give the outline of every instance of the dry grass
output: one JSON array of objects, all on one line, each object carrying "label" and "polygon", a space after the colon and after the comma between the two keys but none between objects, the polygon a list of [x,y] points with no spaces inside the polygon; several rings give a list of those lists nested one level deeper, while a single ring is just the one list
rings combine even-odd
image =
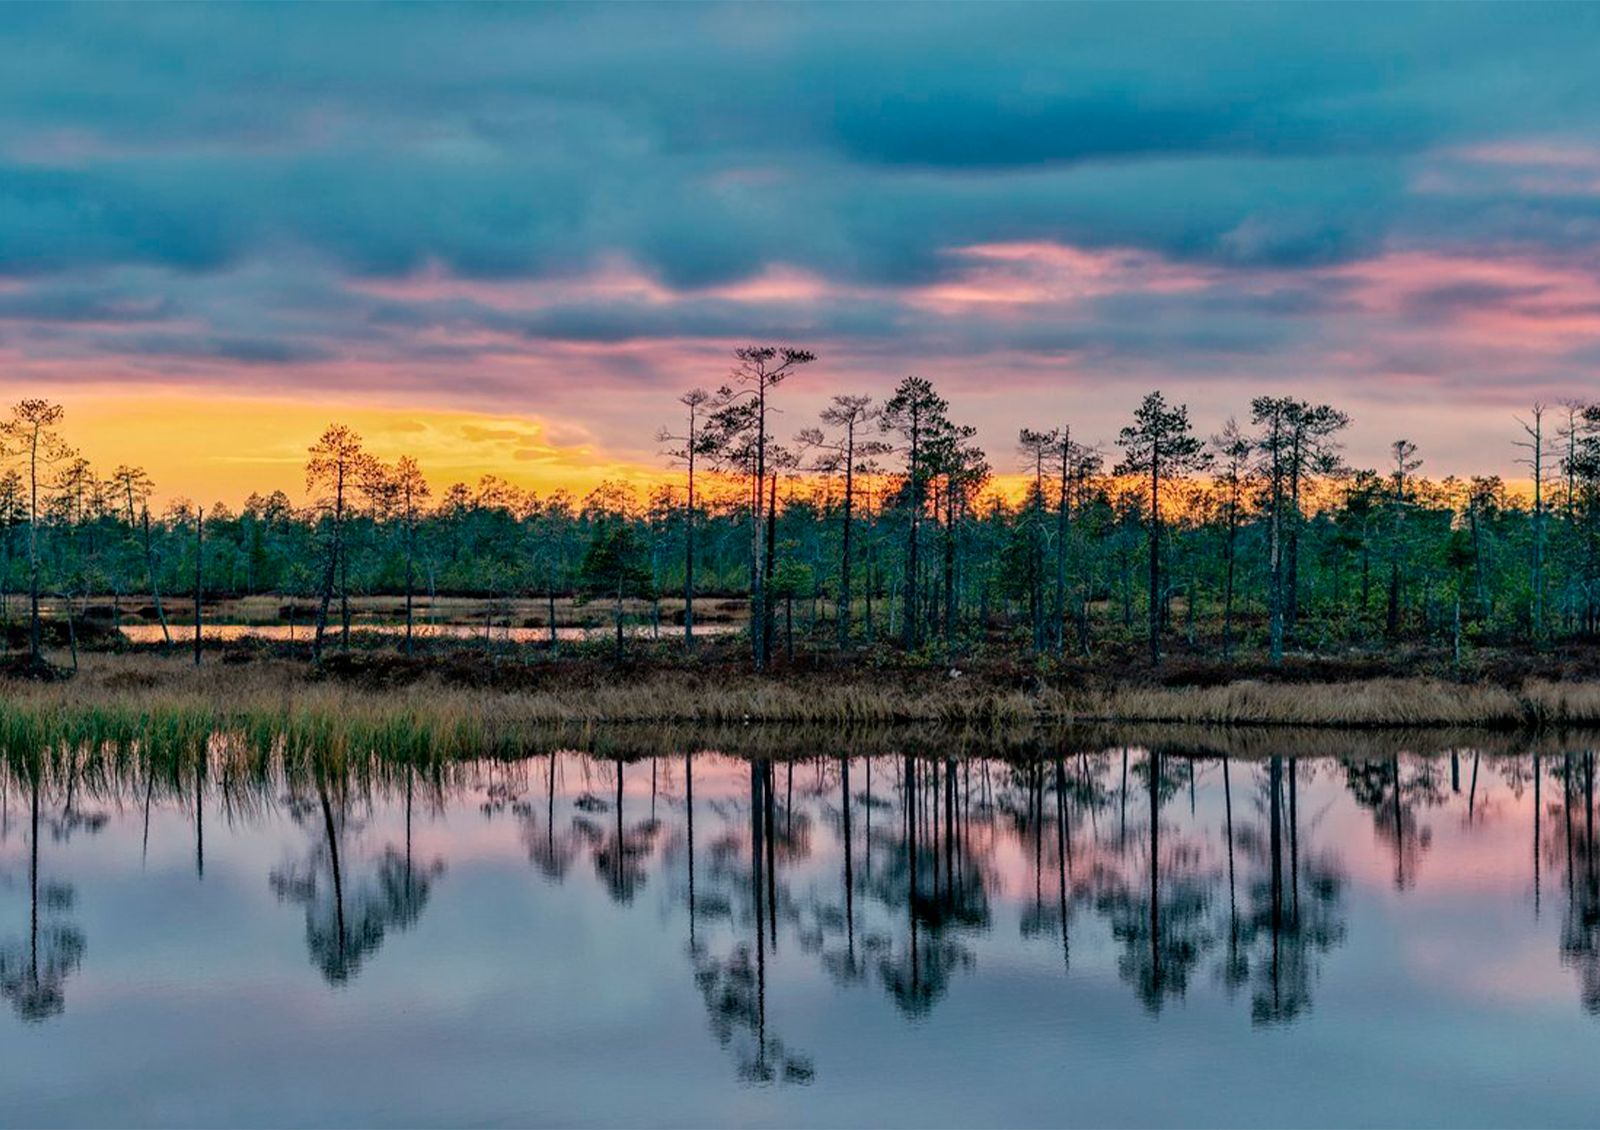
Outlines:
[{"label": "dry grass", "polygon": [[1600,684],[1587,682],[1581,683],[1531,681],[1524,688],[1523,695],[1531,720],[1546,725],[1586,726],[1600,724]]},{"label": "dry grass", "polygon": [[[1510,727],[1534,721],[1571,721],[1558,713],[1535,714],[1519,693],[1498,686],[1452,683],[1423,677],[1407,679],[1382,678],[1334,685],[1275,684],[1249,681],[1207,688],[1127,688],[1092,694],[1085,709],[1090,716],[1109,721],[1170,722],[1201,724],[1342,727],[1398,727],[1443,726]],[[1588,690],[1600,720],[1600,686]]]},{"label": "dry grass", "polygon": [[1198,727],[1267,733],[1264,727],[1501,729],[1600,726],[1600,683],[1530,683],[1521,690],[1424,678],[1385,678],[1330,685],[1241,682],[1225,686],[1067,691],[1010,689],[968,678],[904,683],[889,675],[864,672],[858,680],[781,680],[742,675],[707,677],[669,670],[581,687],[512,690],[450,685],[431,677],[388,689],[317,676],[301,664],[261,656],[244,663],[211,662],[199,671],[180,656],[88,654],[77,678],[49,685],[19,681],[0,684],[0,741],[187,742],[218,730],[258,735],[259,741],[297,747],[381,749],[405,757],[460,756],[523,748],[532,736],[553,729],[635,724],[728,732],[768,723],[840,734],[872,727],[924,727],[983,740],[1031,744],[1036,727],[1070,725],[1085,733],[1102,724],[1152,724],[1174,733]]},{"label": "dry grass", "polygon": [[555,727],[635,723],[727,726],[778,723],[843,729],[909,723],[983,727],[987,730],[1033,725],[1038,716],[1035,701],[1020,691],[933,695],[859,683],[800,687],[764,680],[687,682],[671,672],[583,689],[505,690],[450,686],[428,679],[393,689],[369,689],[315,675],[300,664],[262,658],[243,664],[213,663],[199,670],[180,657],[149,655],[87,655],[78,677],[58,683],[7,682],[0,703],[0,743],[67,739],[87,742],[180,741],[215,730],[273,732],[294,745],[368,747],[431,756],[489,752],[522,744],[530,733]]}]

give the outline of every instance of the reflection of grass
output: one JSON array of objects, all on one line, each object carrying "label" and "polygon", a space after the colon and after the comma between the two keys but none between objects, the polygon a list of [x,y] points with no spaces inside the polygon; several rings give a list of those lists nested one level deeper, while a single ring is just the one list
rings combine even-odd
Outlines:
[{"label": "reflection of grass", "polygon": [[1330,685],[1241,682],[1219,687],[1021,688],[995,680],[897,677],[863,670],[760,678],[723,668],[708,672],[656,669],[505,687],[443,681],[423,665],[392,679],[384,668],[364,668],[348,678],[317,677],[304,665],[260,655],[239,663],[212,662],[198,671],[180,656],[88,654],[77,678],[54,684],[6,682],[0,708],[0,742],[192,742],[217,729],[258,736],[261,743],[288,749],[377,748],[405,758],[479,754],[519,746],[539,727],[627,723],[744,729],[761,722],[844,729],[906,725],[944,727],[966,736],[1026,743],[1025,733],[1038,723],[1129,722],[1217,726],[1407,727],[1440,726],[1503,728],[1600,724],[1600,684],[1530,682],[1520,689],[1424,679],[1381,678]]}]

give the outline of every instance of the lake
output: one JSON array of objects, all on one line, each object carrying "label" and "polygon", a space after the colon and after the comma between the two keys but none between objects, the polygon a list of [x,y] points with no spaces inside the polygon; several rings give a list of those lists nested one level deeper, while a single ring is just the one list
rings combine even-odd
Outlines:
[{"label": "lake", "polygon": [[0,1122],[9,1125],[1510,1125],[1592,1125],[1600,1102],[1600,881],[1591,751],[1409,753],[1403,741],[1326,738],[1343,756],[1233,756],[1097,742],[994,757],[919,741],[914,753],[777,734],[757,757],[698,751],[694,738],[629,738],[624,749],[414,766],[343,751],[315,757],[213,735],[200,757],[136,750],[11,753],[0,819]]}]

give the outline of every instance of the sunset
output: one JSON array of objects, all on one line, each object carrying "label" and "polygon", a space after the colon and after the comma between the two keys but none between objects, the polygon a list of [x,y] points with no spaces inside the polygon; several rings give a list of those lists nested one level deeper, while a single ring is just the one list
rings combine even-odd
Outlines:
[{"label": "sunset", "polygon": [[1586,1127],[1600,1108],[1591,1051],[1600,1026],[1600,6],[1594,3],[944,2],[61,3],[0,6],[0,1127]]}]

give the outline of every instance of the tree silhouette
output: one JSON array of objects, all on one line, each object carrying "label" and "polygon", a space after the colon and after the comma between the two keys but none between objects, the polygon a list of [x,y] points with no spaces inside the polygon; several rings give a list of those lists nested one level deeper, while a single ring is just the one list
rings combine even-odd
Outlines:
[{"label": "tree silhouette", "polygon": [[666,453],[686,467],[686,499],[684,511],[685,551],[684,582],[684,640],[686,650],[693,652],[694,646],[695,545],[696,523],[695,471],[697,455],[714,455],[716,442],[715,433],[708,438],[702,425],[702,410],[712,396],[703,388],[694,388],[679,397],[679,401],[687,410],[686,432],[677,436],[663,428],[657,435],[658,442],[682,444]]},{"label": "tree silhouette", "polygon": [[872,419],[871,398],[864,396],[836,395],[820,415],[823,424],[837,430],[831,438],[818,428],[807,429],[800,434],[800,443],[819,452],[815,467],[826,474],[843,474],[839,586],[836,602],[836,630],[840,651],[849,650],[851,634],[851,601],[854,582],[851,544],[854,526],[855,475],[874,458],[891,450],[886,443],[857,438]]},{"label": "tree silhouette", "polygon": [[615,658],[620,663],[624,654],[624,636],[623,619],[624,601],[629,598],[648,597],[654,592],[654,584],[645,549],[631,525],[616,523],[603,530],[589,545],[580,568],[580,580],[584,591],[591,596],[611,598],[614,604]]},{"label": "tree silhouette", "polygon": [[318,502],[329,530],[324,552],[323,573],[313,645],[313,660],[320,662],[329,609],[337,581],[341,601],[342,647],[349,645],[348,560],[345,543],[346,509],[349,492],[372,474],[372,459],[363,449],[361,437],[345,425],[335,424],[329,426],[310,450],[306,470],[307,490],[321,492]]},{"label": "tree silhouette", "polygon": [[43,477],[51,466],[70,457],[74,453],[56,429],[65,415],[61,405],[38,399],[24,399],[13,405],[10,419],[0,422],[0,438],[11,453],[20,457],[26,465],[29,587],[29,663],[35,670],[46,667],[42,651],[40,600],[41,553],[40,523],[41,519],[40,492]]},{"label": "tree silhouette", "polygon": [[[801,367],[818,359],[812,351],[791,347],[749,346],[736,349],[730,383],[719,388],[711,430],[715,449],[746,464],[752,480],[751,563],[752,654],[757,670],[766,668],[773,612],[764,590],[771,577],[773,562],[773,532],[776,522],[776,493],[767,491],[769,445],[768,432],[769,397],[774,389]],[[761,520],[764,501],[767,516]]]},{"label": "tree silhouette", "polygon": [[1148,511],[1149,595],[1149,651],[1152,664],[1158,664],[1161,656],[1160,642],[1163,596],[1161,585],[1161,490],[1163,482],[1209,465],[1210,457],[1202,441],[1192,434],[1186,406],[1169,407],[1161,393],[1157,391],[1147,395],[1136,412],[1134,424],[1121,429],[1117,442],[1125,454],[1116,469],[1116,474],[1147,475],[1149,484]]},{"label": "tree silhouette", "polygon": [[930,481],[938,473],[936,463],[940,445],[949,442],[952,426],[947,417],[948,403],[936,394],[930,381],[910,375],[901,381],[879,412],[880,430],[897,433],[902,439],[900,450],[906,467],[903,491],[907,516],[907,531],[903,601],[903,641],[906,649],[915,649],[921,641],[921,618],[918,594],[921,574],[919,566],[920,534]]}]

